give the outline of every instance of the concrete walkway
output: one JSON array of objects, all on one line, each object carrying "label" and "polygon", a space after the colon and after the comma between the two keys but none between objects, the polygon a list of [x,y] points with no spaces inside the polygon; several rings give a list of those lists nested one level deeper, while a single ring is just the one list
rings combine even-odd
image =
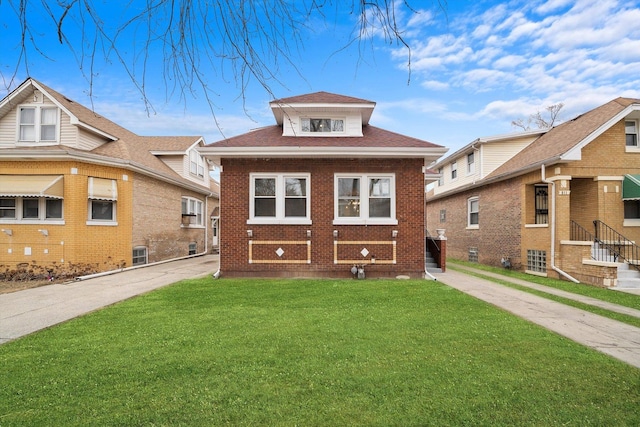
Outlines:
[{"label": "concrete walkway", "polygon": [[[590,347],[636,367],[640,368],[640,328],[569,306],[541,297],[460,272],[448,269],[446,273],[435,274],[436,278],[443,283],[479,299],[505,310],[583,345]],[[503,280],[513,281],[513,279],[498,275]],[[618,306],[621,311],[625,307]]]},{"label": "concrete walkway", "polygon": [[0,344],[85,314],[115,303],[188,278],[202,277],[217,271],[219,263],[219,255],[205,255],[128,270],[122,272],[64,284],[54,284],[0,295]]}]

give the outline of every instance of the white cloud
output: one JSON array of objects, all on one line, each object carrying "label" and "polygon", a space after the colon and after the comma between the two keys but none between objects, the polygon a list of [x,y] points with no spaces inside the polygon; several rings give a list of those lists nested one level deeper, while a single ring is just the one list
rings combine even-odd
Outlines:
[{"label": "white cloud", "polygon": [[427,89],[437,91],[442,91],[446,90],[450,88],[450,86],[448,83],[435,80],[428,80],[430,81],[425,81],[421,83],[421,86]]},{"label": "white cloud", "polygon": [[[484,105],[475,102],[460,106],[473,116],[512,119],[528,115],[553,103],[565,102],[567,112],[574,112],[574,108],[591,108],[625,93],[635,94],[640,86],[640,25],[640,7],[616,0],[561,0],[539,1],[515,0],[499,4],[475,16],[468,10],[464,15],[451,16],[452,24],[439,31],[430,26],[415,44],[413,62],[414,80],[424,79],[420,84],[426,90],[447,90],[460,96],[466,92],[487,100]],[[468,109],[476,107],[478,112],[473,113]]]}]

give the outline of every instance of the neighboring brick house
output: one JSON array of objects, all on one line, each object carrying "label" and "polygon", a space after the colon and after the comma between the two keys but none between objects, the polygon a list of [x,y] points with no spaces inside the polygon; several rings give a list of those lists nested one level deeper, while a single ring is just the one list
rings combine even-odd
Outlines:
[{"label": "neighboring brick house", "polygon": [[633,264],[638,262],[638,247],[633,244],[640,241],[640,196],[638,176],[640,172],[640,149],[638,142],[640,111],[640,99],[618,98],[547,131],[538,131],[477,140],[431,167],[439,172],[440,180],[427,194],[427,214],[429,229],[444,228],[448,237],[447,251],[450,257],[499,266],[506,265],[532,273],[606,286],[620,285],[619,272],[629,267],[616,261],[628,260]]},{"label": "neighboring brick house", "polygon": [[391,132],[369,125],[369,120],[375,106],[375,102],[324,92],[319,92],[274,101],[269,103],[277,124],[199,148],[203,155],[221,167],[221,191],[220,268],[224,276],[269,276],[352,277],[353,266],[363,269],[366,277],[423,276],[425,269],[425,235],[424,192],[426,167],[446,152],[445,148],[428,142]]},{"label": "neighboring brick house", "polygon": [[0,265],[10,268],[26,263],[61,269],[84,265],[79,271],[101,271],[170,259],[209,251],[210,221],[207,215],[219,201],[206,162],[195,149],[204,144],[203,138],[195,136],[171,137],[147,137],[134,134],[37,81],[29,78],[0,102]]}]

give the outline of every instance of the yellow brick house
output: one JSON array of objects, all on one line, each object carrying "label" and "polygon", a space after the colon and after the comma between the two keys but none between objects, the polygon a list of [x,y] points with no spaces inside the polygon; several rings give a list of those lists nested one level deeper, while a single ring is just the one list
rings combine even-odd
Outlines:
[{"label": "yellow brick house", "polygon": [[551,129],[476,140],[431,167],[439,172],[439,181],[427,195],[427,222],[431,228],[446,229],[449,256],[498,266],[504,265],[534,274],[559,278],[606,287],[640,287],[640,144],[640,99],[617,98]]},{"label": "yellow brick house", "polygon": [[206,215],[218,204],[218,193],[206,162],[195,149],[205,143],[200,136],[160,137],[141,136],[125,129],[30,77],[0,102],[0,271],[28,265],[41,267],[63,274],[97,272],[205,253],[210,250],[210,222]]}]

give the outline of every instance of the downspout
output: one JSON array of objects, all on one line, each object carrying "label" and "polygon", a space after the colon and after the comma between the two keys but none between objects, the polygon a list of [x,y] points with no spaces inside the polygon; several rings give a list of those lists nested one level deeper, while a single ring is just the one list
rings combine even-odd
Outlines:
[{"label": "downspout", "polygon": [[580,283],[580,281],[576,279],[567,273],[558,268],[555,264],[555,249],[556,227],[556,217],[555,206],[556,200],[555,181],[546,179],[546,169],[544,164],[542,164],[541,169],[541,179],[543,183],[551,184],[552,188],[551,213],[551,268],[558,273],[568,279],[576,283]]},{"label": "downspout", "polygon": [[[220,222],[219,220],[220,216],[218,216],[218,235],[217,233],[218,239],[218,267],[217,271],[212,274],[213,279],[218,279],[220,278],[222,273],[220,268],[221,264],[221,258],[222,254],[220,250],[220,241],[221,237]],[[218,207],[220,207],[221,189],[220,182],[218,182]],[[220,174],[223,171],[222,166],[220,166]]]},{"label": "downspout", "polygon": [[[423,196],[423,213],[424,211],[423,220],[424,224],[423,225],[423,230],[424,236],[423,234],[424,250],[423,257],[425,261],[424,268],[425,278],[429,277],[432,281],[437,281],[437,278],[427,271],[426,260],[426,256],[427,234],[426,236],[427,230],[427,221],[426,198],[426,186],[422,186],[424,187]],[[427,171],[427,167],[425,163],[423,170],[423,183],[424,181],[424,175]]]}]

